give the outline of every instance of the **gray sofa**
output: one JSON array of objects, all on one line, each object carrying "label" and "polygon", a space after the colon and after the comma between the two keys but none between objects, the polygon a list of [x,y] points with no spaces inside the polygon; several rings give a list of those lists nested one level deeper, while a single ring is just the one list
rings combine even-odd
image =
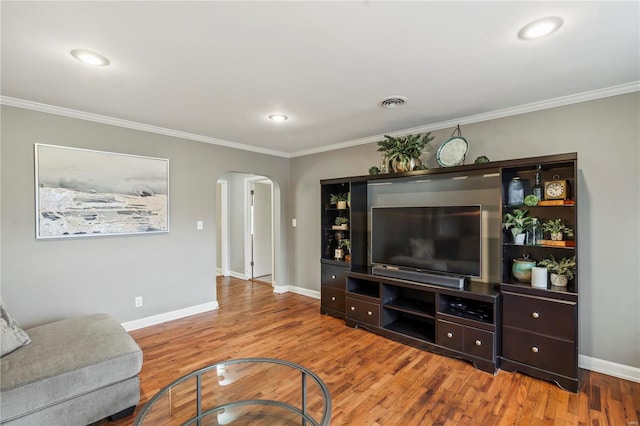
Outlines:
[{"label": "gray sofa", "polygon": [[104,314],[94,314],[59,321],[25,330],[32,342],[1,357],[0,396],[0,424],[5,425],[86,425],[107,417],[120,418],[132,414],[140,398],[139,374],[142,364],[142,350],[116,320]]}]

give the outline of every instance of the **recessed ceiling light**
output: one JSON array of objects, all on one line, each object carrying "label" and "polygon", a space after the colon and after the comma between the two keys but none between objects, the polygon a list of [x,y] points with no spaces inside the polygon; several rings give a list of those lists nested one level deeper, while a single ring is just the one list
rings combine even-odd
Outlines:
[{"label": "recessed ceiling light", "polygon": [[381,101],[380,105],[384,108],[390,109],[397,108],[403,106],[407,101],[409,99],[403,96],[391,96]]},{"label": "recessed ceiling light", "polygon": [[563,20],[559,17],[547,17],[545,18],[539,19],[528,24],[519,31],[518,37],[524,40],[528,40],[537,39],[551,34],[559,29],[563,25]]},{"label": "recessed ceiling light", "polygon": [[268,116],[269,119],[276,122],[282,122],[287,120],[288,118],[289,117],[283,114],[272,114]]},{"label": "recessed ceiling light", "polygon": [[91,51],[79,49],[75,49],[70,52],[72,56],[80,61],[84,62],[84,63],[96,66],[106,66],[111,62],[107,58],[97,53]]}]

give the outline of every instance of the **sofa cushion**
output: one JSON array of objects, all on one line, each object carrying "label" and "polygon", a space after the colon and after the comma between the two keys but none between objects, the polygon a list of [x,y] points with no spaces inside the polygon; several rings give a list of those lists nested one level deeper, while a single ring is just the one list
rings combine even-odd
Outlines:
[{"label": "sofa cushion", "polygon": [[117,321],[104,314],[95,314],[55,322],[26,330],[31,338],[31,344],[0,359],[2,380],[0,386],[1,420],[5,421],[29,414],[115,383],[120,382],[139,374],[142,364],[142,353],[139,347]]},{"label": "sofa cushion", "polygon": [[20,327],[14,318],[9,315],[1,301],[0,302],[0,357],[8,354],[25,345],[28,345],[31,341],[29,337]]}]

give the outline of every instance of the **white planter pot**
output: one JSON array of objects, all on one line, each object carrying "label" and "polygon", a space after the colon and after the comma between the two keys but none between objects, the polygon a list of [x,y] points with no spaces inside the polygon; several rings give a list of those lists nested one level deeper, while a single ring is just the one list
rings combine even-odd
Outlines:
[{"label": "white planter pot", "polygon": [[551,240],[556,241],[562,241],[563,239],[563,234],[562,232],[559,232],[555,233],[550,233]]},{"label": "white planter pot", "polygon": [[518,234],[514,236],[514,243],[518,245],[524,245],[525,241],[526,234],[524,233],[520,234]]},{"label": "white planter pot", "polygon": [[567,276],[553,273],[550,274],[550,279],[551,283],[553,286],[562,287],[566,287],[568,281]]}]

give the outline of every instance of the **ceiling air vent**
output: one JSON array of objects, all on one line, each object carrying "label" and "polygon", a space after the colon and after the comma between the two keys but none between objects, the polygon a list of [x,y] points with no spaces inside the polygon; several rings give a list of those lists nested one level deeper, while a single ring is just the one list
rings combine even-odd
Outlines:
[{"label": "ceiling air vent", "polygon": [[402,96],[392,96],[394,97],[389,97],[385,99],[381,102],[381,106],[384,108],[392,109],[393,108],[397,108],[402,106],[406,103],[408,99],[406,97]]}]

